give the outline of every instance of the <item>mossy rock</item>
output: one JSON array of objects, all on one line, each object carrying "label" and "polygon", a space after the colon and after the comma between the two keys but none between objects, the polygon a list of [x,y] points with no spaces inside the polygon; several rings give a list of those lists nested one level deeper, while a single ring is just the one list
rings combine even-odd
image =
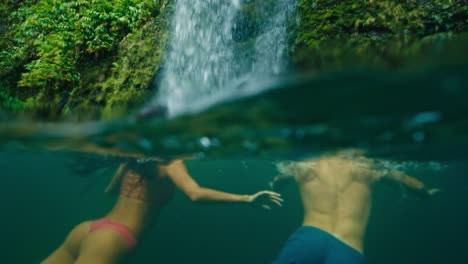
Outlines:
[{"label": "mossy rock", "polygon": [[300,19],[300,23],[294,41],[293,61],[301,67],[317,69],[330,69],[339,68],[357,62],[374,66],[379,65],[385,67],[399,65],[404,58],[408,55],[407,48],[413,46],[412,52],[419,52],[414,47],[416,42],[427,36],[447,32],[459,33],[466,32],[466,28],[468,16],[468,7],[465,1],[442,0],[426,1],[413,0],[407,1],[383,0],[379,1],[371,0],[301,0],[298,11]]},{"label": "mossy rock", "polygon": [[[102,118],[112,118],[118,116],[126,111],[129,106],[140,103],[150,92],[154,75],[160,68],[162,64],[163,55],[168,39],[168,29],[167,20],[161,19],[153,19],[147,23],[135,33],[129,35],[120,43],[117,55],[113,61],[108,60],[87,69],[83,75],[83,88],[72,95],[73,99],[68,103],[66,110],[67,114],[76,113],[80,115],[91,115],[100,116],[102,113]],[[89,111],[94,108],[97,112]]]}]

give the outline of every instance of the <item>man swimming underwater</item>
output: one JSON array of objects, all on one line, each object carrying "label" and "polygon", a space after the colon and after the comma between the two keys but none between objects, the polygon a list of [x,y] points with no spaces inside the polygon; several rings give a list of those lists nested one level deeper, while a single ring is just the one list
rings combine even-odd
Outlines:
[{"label": "man swimming underwater", "polygon": [[278,264],[309,264],[313,263],[336,264],[350,264],[365,263],[363,241],[372,203],[371,198],[372,184],[381,179],[387,179],[398,182],[425,195],[432,195],[438,192],[438,189],[427,189],[423,183],[418,180],[399,171],[386,168],[382,164],[382,162],[366,158],[358,151],[352,150],[299,162],[281,162],[276,165],[281,174],[277,176],[272,184],[275,189],[280,188],[289,179],[293,179],[298,183],[304,208],[303,225],[294,233],[290,237],[273,263]]}]

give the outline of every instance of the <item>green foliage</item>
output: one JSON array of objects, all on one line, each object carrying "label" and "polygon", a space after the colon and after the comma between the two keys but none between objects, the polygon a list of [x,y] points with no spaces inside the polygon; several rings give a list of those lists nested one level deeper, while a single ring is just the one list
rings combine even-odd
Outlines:
[{"label": "green foliage", "polygon": [[6,15],[10,11],[7,20],[9,25],[4,34],[10,38],[9,43],[0,43],[0,77],[16,75],[16,81],[8,82],[17,84],[18,88],[11,86],[5,88],[9,93],[24,99],[34,97],[46,104],[57,105],[59,101],[69,97],[71,91],[82,89],[83,69],[82,65],[88,65],[91,60],[96,64],[110,57],[114,56],[119,43],[125,36],[141,27],[147,20],[156,15],[163,0],[79,0],[75,1],[59,0],[40,0],[36,1],[24,1],[18,6],[11,6],[15,1],[0,6],[1,13]]},{"label": "green foliage", "polygon": [[152,18],[136,31],[129,34],[119,43],[115,55],[105,60],[89,63],[82,63],[82,88],[73,90],[68,103],[64,109],[64,114],[90,118],[111,118],[124,114],[135,104],[139,104],[146,99],[152,85],[153,78],[160,68],[168,37],[169,22],[173,9],[170,0],[160,2],[159,14],[156,18]]},{"label": "green foliage", "polygon": [[[147,94],[155,73],[159,70],[168,36],[168,19],[174,0],[5,0],[0,3],[0,107],[15,111],[32,110],[44,112],[47,118],[53,115],[92,113],[92,118],[111,117],[129,105],[139,103]],[[332,69],[348,64],[356,65],[358,59],[378,65],[400,65],[402,58],[454,38],[467,30],[468,6],[464,0],[300,0],[299,11],[300,24],[291,27],[292,33],[293,58],[296,65],[321,69]],[[251,28],[247,35],[238,37],[243,45],[249,45],[249,38],[253,36],[263,18],[261,10],[269,7],[272,0],[245,1],[244,17],[240,17],[240,25]],[[462,39],[466,45],[466,36]]]},{"label": "green foliage", "polygon": [[329,62],[342,57],[351,56],[357,57],[366,56],[371,52],[378,56],[394,52],[415,41],[429,35],[447,32],[461,32],[466,31],[468,12],[468,6],[464,0],[435,0],[429,1],[411,0],[301,0],[299,10],[301,20],[295,43],[297,50],[294,55],[297,62],[313,64],[314,67],[322,67]]},{"label": "green foliage", "polygon": [[74,90],[72,98],[64,111],[77,113],[81,116],[88,114],[94,106],[99,105],[105,106],[103,109],[95,109],[102,118],[112,118],[120,115],[126,112],[128,107],[142,102],[148,94],[155,73],[159,70],[162,63],[163,55],[168,38],[168,27],[169,21],[165,16],[160,18],[151,20],[136,32],[130,34],[120,42],[116,56],[112,61],[105,61],[101,64],[94,65],[89,67],[83,71],[83,88],[78,90]]},{"label": "green foliage", "polygon": [[8,91],[8,86],[6,82],[2,81],[0,81],[0,109],[8,109],[15,112],[20,111],[37,107],[35,100],[33,98],[29,98],[25,100],[22,100],[16,97],[11,95]]}]

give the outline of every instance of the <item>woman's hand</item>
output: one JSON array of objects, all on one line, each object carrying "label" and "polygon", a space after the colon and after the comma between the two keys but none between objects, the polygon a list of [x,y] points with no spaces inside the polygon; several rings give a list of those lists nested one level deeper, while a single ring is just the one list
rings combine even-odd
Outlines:
[{"label": "woman's hand", "polygon": [[280,207],[282,206],[283,200],[280,194],[275,192],[269,191],[261,191],[249,196],[247,201],[252,205],[255,207],[260,207],[264,209],[269,210],[271,209],[273,205],[276,205]]}]

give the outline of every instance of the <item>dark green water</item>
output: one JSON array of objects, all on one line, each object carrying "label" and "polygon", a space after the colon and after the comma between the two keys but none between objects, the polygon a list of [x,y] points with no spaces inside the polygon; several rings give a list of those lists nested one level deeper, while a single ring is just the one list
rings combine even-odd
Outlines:
[{"label": "dark green water", "polygon": [[[73,226],[84,220],[99,218],[112,208],[115,197],[106,196],[103,190],[117,167],[96,165],[102,169],[93,172],[93,167],[104,158],[87,163],[83,156],[62,152],[37,151],[50,143],[79,146],[82,142],[163,156],[195,154],[206,159],[187,162],[191,174],[203,186],[239,193],[251,193],[265,188],[276,172],[271,160],[298,158],[338,148],[355,147],[367,149],[371,154],[407,164],[403,169],[432,187],[444,190],[437,197],[424,198],[400,188],[379,183],[374,188],[374,204],[365,241],[366,255],[371,263],[444,263],[468,263],[468,247],[464,240],[468,232],[468,178],[466,174],[468,167],[468,69],[466,64],[421,68],[417,71],[386,72],[361,69],[327,74],[316,77],[278,82],[277,87],[257,96],[224,103],[210,108],[203,112],[169,120],[162,118],[136,121],[130,118],[120,120],[82,124],[62,123],[44,126],[34,121],[0,117],[0,153],[2,214],[0,219],[2,228],[1,263],[38,263],[60,244]],[[208,205],[192,204],[180,192],[163,212],[158,224],[141,244],[132,263],[157,263],[174,264],[197,263],[250,264],[271,263],[287,238],[301,224],[302,210],[297,187],[291,186],[284,193],[285,207],[267,212],[244,206]],[[73,170],[70,162],[81,163],[92,172],[84,178]],[[440,169],[428,161],[438,161],[444,168]]]},{"label": "dark green water", "polygon": [[[1,220],[2,232],[2,263],[37,263],[61,243],[70,229],[81,221],[102,216],[112,207],[114,198],[105,195],[103,191],[116,166],[99,170],[90,177],[82,178],[71,170],[68,162],[77,160],[76,156],[60,153],[9,151],[0,152],[2,214]],[[291,186],[284,192],[285,206],[278,210],[267,212],[248,207],[238,206],[192,204],[180,192],[168,206],[156,227],[142,243],[132,263],[233,263],[269,263],[275,256],[288,236],[300,224],[302,210],[296,186]],[[468,209],[467,203],[468,181],[466,175],[468,164],[463,158],[444,162],[446,169],[436,170],[425,166],[409,171],[429,185],[441,188],[443,192],[436,197],[425,199],[395,187],[379,183],[375,187],[373,209],[366,239],[366,253],[371,263],[467,263],[468,251],[464,240],[468,232]],[[201,185],[238,193],[250,193],[266,187],[266,183],[276,174],[271,162],[259,160],[213,160],[209,161],[188,161],[187,165],[193,176]]]}]

